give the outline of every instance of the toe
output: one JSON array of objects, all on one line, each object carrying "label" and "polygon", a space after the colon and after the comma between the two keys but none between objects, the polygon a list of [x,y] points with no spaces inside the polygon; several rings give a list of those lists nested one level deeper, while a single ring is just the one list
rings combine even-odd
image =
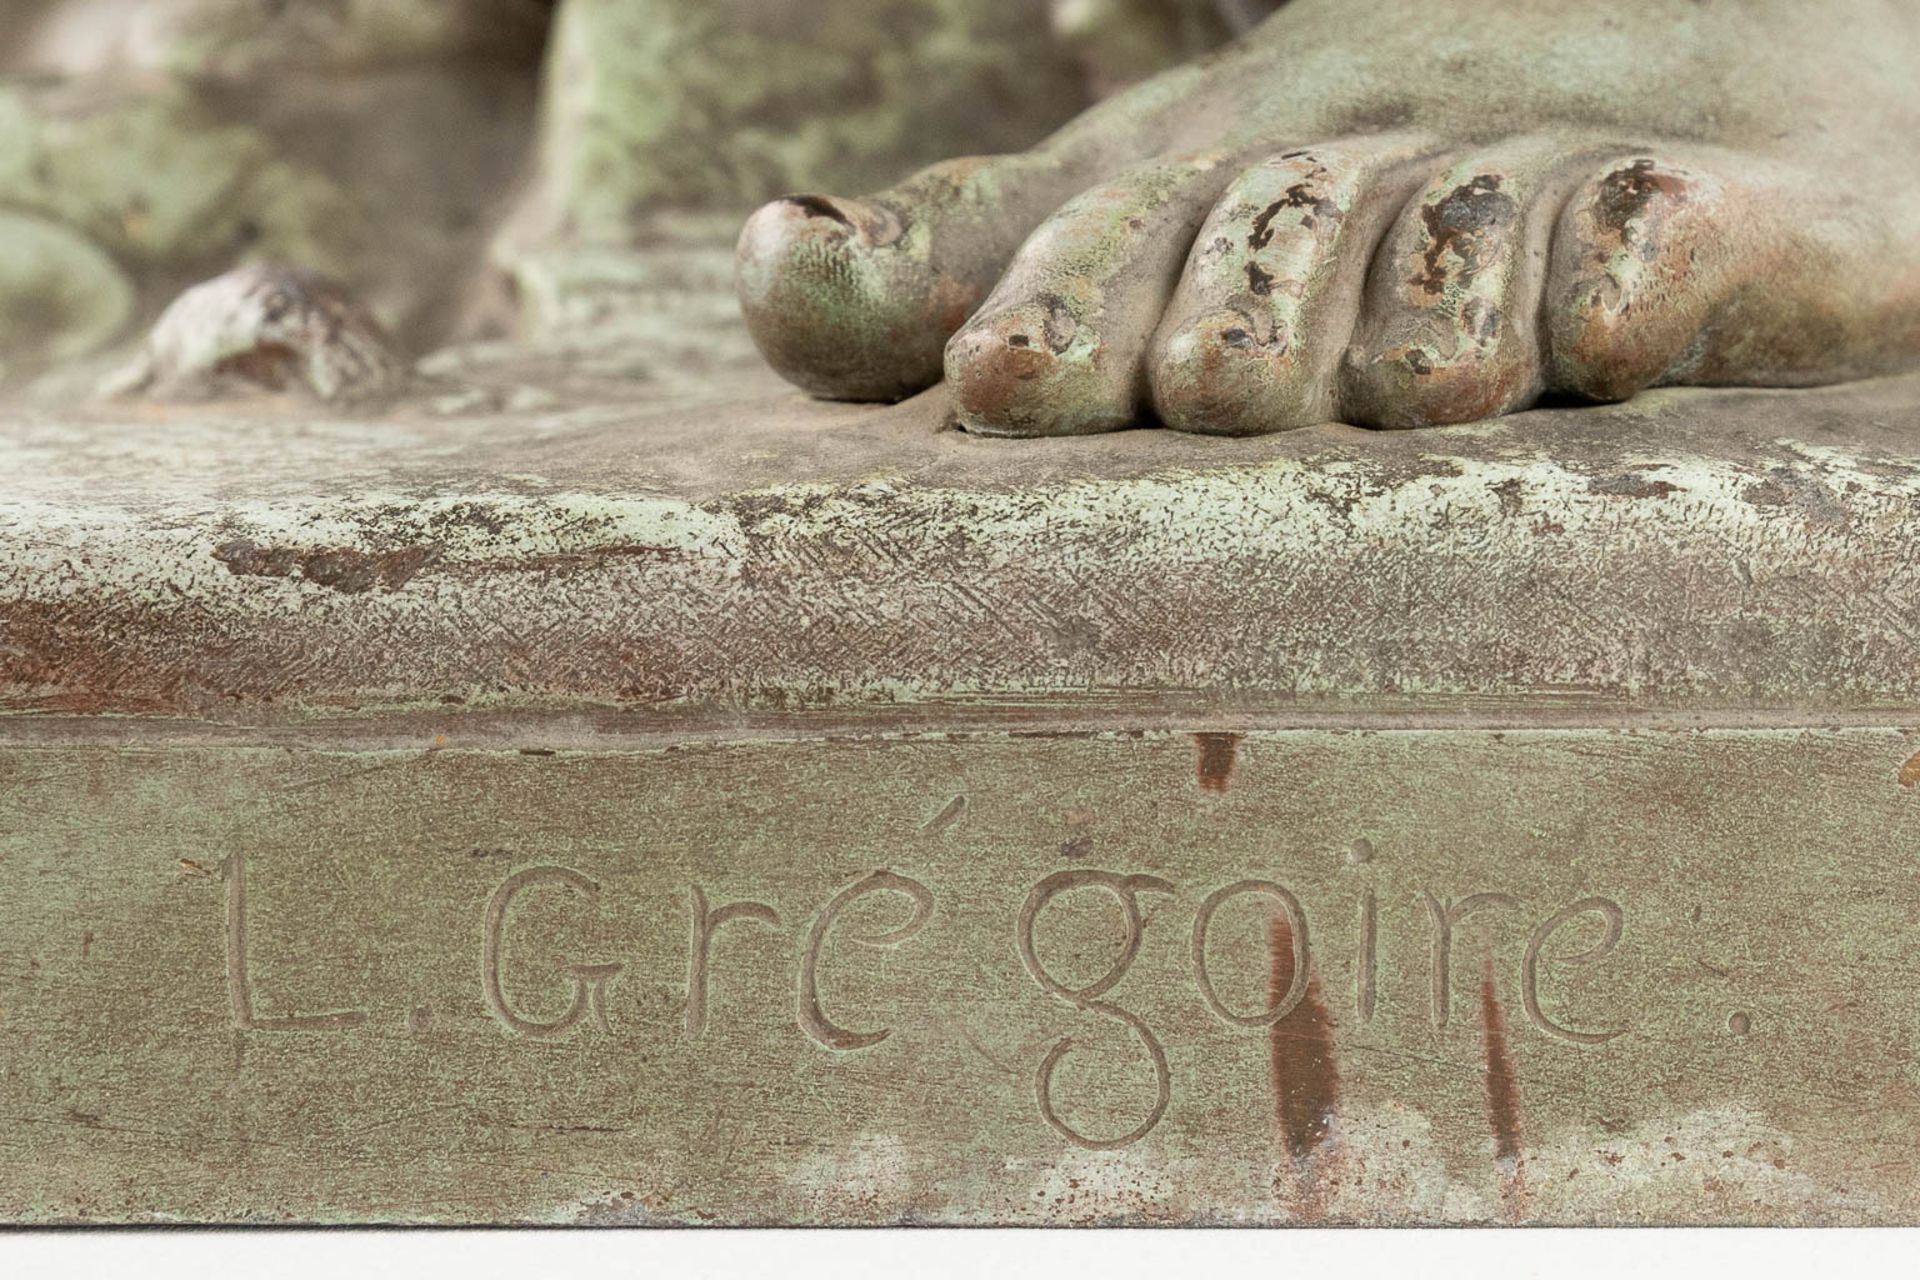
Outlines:
[{"label": "toe", "polygon": [[1648,156],[1625,157],[1605,166],[1575,194],[1562,218],[1545,306],[1552,387],[1601,402],[1621,400],[1658,381],[1683,358],[1699,334],[1719,289],[1723,241],[1714,229],[1727,222],[1728,190],[1711,177]]},{"label": "toe", "polygon": [[1095,422],[1083,430],[1104,430],[1101,355],[1094,328],[1082,334],[1066,301],[1056,296],[1030,298],[983,317],[956,334],[947,349],[946,364],[964,427],[981,434],[1016,436],[1075,433],[1076,423]]},{"label": "toe", "polygon": [[1552,222],[1564,187],[1559,150],[1539,147],[1474,156],[1454,165],[1427,186],[1399,218],[1368,281],[1362,319],[1342,376],[1342,412],[1353,421],[1383,427],[1410,427],[1471,421],[1521,409],[1537,398],[1544,385],[1537,316]]},{"label": "toe", "polygon": [[1335,414],[1334,381],[1357,314],[1369,254],[1388,221],[1410,196],[1410,166],[1432,149],[1420,139],[1386,137],[1285,153],[1248,169],[1228,188],[1197,235],[1182,278],[1153,343],[1148,365],[1154,406],[1161,420],[1175,429],[1230,435],[1257,434],[1329,421]]},{"label": "toe", "polygon": [[1138,166],[1072,200],[1030,237],[987,302],[948,344],[945,365],[960,423],[969,430],[995,435],[1061,435],[1112,430],[1131,424],[1140,413],[1148,342],[1169,298],[1195,231],[1233,170],[1222,156],[1172,158]]},{"label": "toe", "polygon": [[1835,184],[1828,175],[1716,149],[1692,148],[1673,154],[1626,156],[1600,168],[1569,204],[1558,235],[1546,301],[1553,387],[1597,400],[1619,400],[1646,386],[1687,383],[1798,386],[1848,380],[1910,368],[1920,345],[1920,207],[1863,181]]},{"label": "toe", "polygon": [[788,196],[770,203],[753,214],[741,234],[736,257],[736,287],[749,331],[769,363],[788,380],[818,395],[851,400],[893,400],[912,394],[939,380],[943,344],[980,302],[1024,233],[1074,187],[1070,168],[1051,156],[1032,154],[947,161],[886,192],[859,201],[814,195]]},{"label": "toe", "polygon": [[1169,148],[1168,133],[1203,106],[1210,75],[1198,65],[1174,69],[1105,100],[1028,153],[951,161],[929,168],[898,186],[858,201],[819,196],[790,196],[759,209],[741,233],[736,261],[736,288],[750,332],[770,364],[791,381],[816,394],[839,399],[893,400],[918,392],[940,379],[945,342],[984,299],[1030,231],[1098,176]]}]

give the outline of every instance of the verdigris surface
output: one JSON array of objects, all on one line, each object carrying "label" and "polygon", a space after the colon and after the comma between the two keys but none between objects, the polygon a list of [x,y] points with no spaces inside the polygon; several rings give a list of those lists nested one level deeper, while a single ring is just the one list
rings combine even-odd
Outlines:
[{"label": "verdigris surface", "polygon": [[646,369],[556,371],[479,351],[437,365],[446,380],[376,416],[322,418],[280,401],[15,414],[0,439],[0,572],[10,647],[0,703],[14,709],[298,719],[376,708],[438,714],[442,708],[646,713],[648,720],[767,710],[911,717],[935,705],[972,716],[1165,698],[1208,709],[1304,712],[1526,705],[1535,716],[1600,711],[1839,713],[1910,706],[1920,692],[1910,619],[1920,569],[1904,549],[1918,522],[1913,379],[1807,393],[1664,391],[1609,409],[1541,411],[1514,423],[1384,434],[1333,425],[1237,445],[1139,430],[1096,444],[991,445],[952,431],[941,392],[877,411],[772,392],[772,375],[724,361],[694,375],[770,391],[757,400],[713,402],[661,369],[651,409]]},{"label": "verdigris surface", "polygon": [[1920,891],[1910,873],[1920,761],[1916,636],[1920,383],[1903,379],[1802,393],[1661,391],[1614,409],[1535,412],[1472,427],[1385,435],[1336,426],[1237,442],[1155,433],[1007,444],[954,431],[940,392],[884,410],[804,402],[732,356],[679,374],[588,346],[560,358],[476,347],[441,358],[388,408],[332,417],[282,401],[7,414],[0,434],[0,1216],[12,1221],[765,1223],[1914,1222]]},{"label": "verdigris surface", "polygon": [[75,361],[111,364],[181,290],[240,266],[271,264],[337,276],[416,354],[457,338],[564,328],[552,296],[585,277],[611,289],[652,268],[652,252],[686,211],[723,213],[731,234],[751,205],[784,191],[821,184],[877,184],[956,150],[1025,147],[1105,89],[1136,79],[1222,39],[1229,26],[1205,0],[793,0],[778,7],[699,0],[354,0],[266,6],[250,0],[14,0],[0,16],[0,390],[87,383]]}]

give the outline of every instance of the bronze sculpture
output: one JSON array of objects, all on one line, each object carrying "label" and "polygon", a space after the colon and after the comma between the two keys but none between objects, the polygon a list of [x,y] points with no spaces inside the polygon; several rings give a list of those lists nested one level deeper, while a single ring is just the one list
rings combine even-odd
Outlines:
[{"label": "bronze sculpture", "polygon": [[[1290,5],[1242,44],[1206,55],[1247,12],[1192,0],[566,0],[545,4],[166,0],[113,40],[83,38],[120,0],[37,0],[1,15],[0,315],[0,1130],[0,1221],[255,1223],[1912,1223],[1919,991],[1920,380],[1910,374],[1794,390],[1656,384],[1806,382],[1904,368],[1913,334],[1912,219],[1910,8],[1742,3]],[[952,164],[880,198],[787,197],[753,220],[742,276],[753,326],[782,367],[833,401],[784,388],[754,352],[730,289],[743,209],[788,189],[857,189],[977,146],[1010,158]],[[1209,94],[1253,112],[1246,138],[1222,139]],[[1153,421],[1190,430],[988,441]]]}]

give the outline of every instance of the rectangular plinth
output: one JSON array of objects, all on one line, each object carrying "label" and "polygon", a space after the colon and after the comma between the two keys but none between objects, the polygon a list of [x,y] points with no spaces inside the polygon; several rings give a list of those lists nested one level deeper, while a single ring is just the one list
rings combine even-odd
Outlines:
[{"label": "rectangular plinth", "polygon": [[0,415],[0,1222],[1355,1223],[1919,1222],[1920,1036],[1920,434],[1920,378],[1808,392],[1677,391],[1445,430],[1372,434],[1335,426],[1246,441],[1133,431],[1102,439],[988,442],[949,429],[939,391],[881,410],[774,398],[734,405],[646,403],[646,387],[546,383],[537,361],[493,388],[434,388],[363,421],[269,405]]},{"label": "rectangular plinth", "polygon": [[1910,1222],[1920,1218],[1914,1040],[1920,1033],[1920,802],[1907,729],[1130,732],[880,736],[582,750],[84,743],[72,731],[15,731],[0,756],[0,1213],[6,1221],[775,1223]]}]

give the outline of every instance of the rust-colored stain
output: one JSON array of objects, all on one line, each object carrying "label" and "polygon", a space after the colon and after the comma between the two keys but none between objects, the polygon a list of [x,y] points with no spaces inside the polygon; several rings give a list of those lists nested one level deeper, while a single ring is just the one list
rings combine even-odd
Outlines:
[{"label": "rust-colored stain", "polygon": [[1496,1157],[1503,1161],[1518,1161],[1522,1141],[1517,1077],[1508,1041],[1505,1015],[1498,993],[1491,961],[1489,956],[1483,968],[1480,1000],[1486,1069],[1486,1084],[1489,1119],[1494,1137]]},{"label": "rust-colored stain", "polygon": [[1911,788],[1920,784],[1920,752],[1916,752],[1904,762],[1899,771],[1897,777],[1899,784],[1904,787]]},{"label": "rust-colored stain", "polygon": [[299,577],[320,586],[346,594],[357,594],[379,587],[390,592],[399,590],[418,572],[440,556],[439,545],[410,546],[379,553],[337,548],[314,548],[266,547],[241,537],[219,545],[212,554],[236,576]]},{"label": "rust-colored stain", "polygon": [[1668,481],[1651,479],[1636,473],[1626,473],[1589,480],[1588,490],[1593,493],[1639,499],[1662,498],[1683,491],[1682,487]]},{"label": "rust-colored stain", "polygon": [[1193,735],[1199,750],[1197,769],[1198,782],[1202,789],[1213,792],[1225,792],[1236,762],[1237,747],[1242,735],[1217,732],[1202,732]]},{"label": "rust-colored stain", "polygon": [[1653,159],[1641,159],[1612,173],[1602,182],[1594,207],[1596,219],[1622,244],[1633,243],[1628,224],[1635,219],[1657,220],[1673,207],[1687,202],[1690,196],[1689,184],[1677,175],[1661,172]]},{"label": "rust-colored stain", "polygon": [[[1422,272],[1410,282],[1429,296],[1439,296],[1451,280],[1465,289],[1492,259],[1513,225],[1519,208],[1513,198],[1502,191],[1503,177],[1495,173],[1476,176],[1420,211],[1428,232]],[[1451,251],[1459,265],[1451,270],[1440,260]]]},{"label": "rust-colored stain", "polygon": [[120,631],[101,623],[102,610],[96,598],[83,593],[71,600],[55,602],[0,600],[0,694],[0,704],[9,709],[61,714],[93,714],[112,710],[137,714],[162,714],[180,709],[180,680],[149,666],[137,673],[130,670],[128,657],[120,648]]},{"label": "rust-colored stain", "polygon": [[1020,315],[1000,317],[989,326],[961,333],[948,359],[955,402],[973,418],[993,422],[1022,422],[1032,412],[1034,399],[1061,368],[1060,354],[1071,344],[1071,316],[1058,310],[1043,318]]},{"label": "rust-colored stain", "polygon": [[[1322,1000],[1317,977],[1311,977],[1301,1001],[1269,1029],[1270,1067],[1281,1139],[1288,1155],[1297,1161],[1311,1155],[1329,1135],[1337,1107],[1338,1076],[1333,1023]],[[1269,938],[1271,970],[1269,998],[1277,1002],[1291,989],[1294,979],[1293,930],[1283,913],[1271,919]]]}]

